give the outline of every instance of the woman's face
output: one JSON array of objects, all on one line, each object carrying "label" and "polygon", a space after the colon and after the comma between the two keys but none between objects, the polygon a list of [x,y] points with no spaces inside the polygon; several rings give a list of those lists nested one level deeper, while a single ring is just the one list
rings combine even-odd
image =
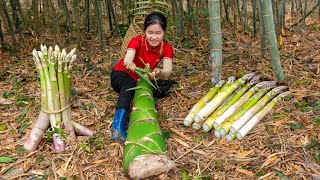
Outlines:
[{"label": "woman's face", "polygon": [[149,44],[151,48],[155,48],[163,41],[164,35],[164,31],[160,25],[158,24],[154,24],[149,26],[148,26],[145,31],[145,33],[146,39]]}]

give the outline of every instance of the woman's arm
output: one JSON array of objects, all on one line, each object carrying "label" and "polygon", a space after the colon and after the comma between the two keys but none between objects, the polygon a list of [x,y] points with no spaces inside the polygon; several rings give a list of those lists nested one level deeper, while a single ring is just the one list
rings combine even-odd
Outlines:
[{"label": "woman's arm", "polygon": [[132,71],[134,71],[134,70],[136,66],[134,62],[133,61],[135,57],[136,51],[137,50],[132,49],[128,49],[125,55],[124,60],[124,66],[128,69]]},{"label": "woman's arm", "polygon": [[172,72],[172,59],[168,58],[164,58],[163,61],[163,67],[162,69],[158,69],[161,71],[157,73],[157,72],[155,73],[159,75],[156,76],[160,79],[168,79],[170,76]]}]

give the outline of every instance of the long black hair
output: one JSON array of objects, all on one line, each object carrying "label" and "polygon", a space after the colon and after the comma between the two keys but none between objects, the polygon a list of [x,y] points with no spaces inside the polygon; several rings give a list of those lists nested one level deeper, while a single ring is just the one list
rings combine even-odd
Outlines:
[{"label": "long black hair", "polygon": [[144,25],[144,30],[146,30],[148,26],[155,24],[159,24],[162,28],[165,32],[166,31],[167,25],[167,21],[165,16],[159,13],[155,12],[154,12],[150,14],[145,18]]}]

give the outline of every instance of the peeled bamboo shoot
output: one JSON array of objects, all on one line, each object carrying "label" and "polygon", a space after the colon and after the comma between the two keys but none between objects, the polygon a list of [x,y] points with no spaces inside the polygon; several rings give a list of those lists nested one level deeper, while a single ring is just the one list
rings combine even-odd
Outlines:
[{"label": "peeled bamboo shoot", "polygon": [[238,140],[242,140],[260,120],[266,116],[280,100],[285,97],[291,94],[290,90],[280,94],[276,97],[271,100],[268,104],[255,115],[240,129],[236,135],[236,136]]}]

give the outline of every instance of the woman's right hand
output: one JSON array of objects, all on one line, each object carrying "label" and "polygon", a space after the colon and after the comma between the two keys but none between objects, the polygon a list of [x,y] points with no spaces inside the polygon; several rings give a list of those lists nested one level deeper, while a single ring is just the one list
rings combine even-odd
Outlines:
[{"label": "woman's right hand", "polygon": [[127,69],[133,71],[135,70],[136,66],[134,62],[131,62],[125,65],[126,70]]}]

